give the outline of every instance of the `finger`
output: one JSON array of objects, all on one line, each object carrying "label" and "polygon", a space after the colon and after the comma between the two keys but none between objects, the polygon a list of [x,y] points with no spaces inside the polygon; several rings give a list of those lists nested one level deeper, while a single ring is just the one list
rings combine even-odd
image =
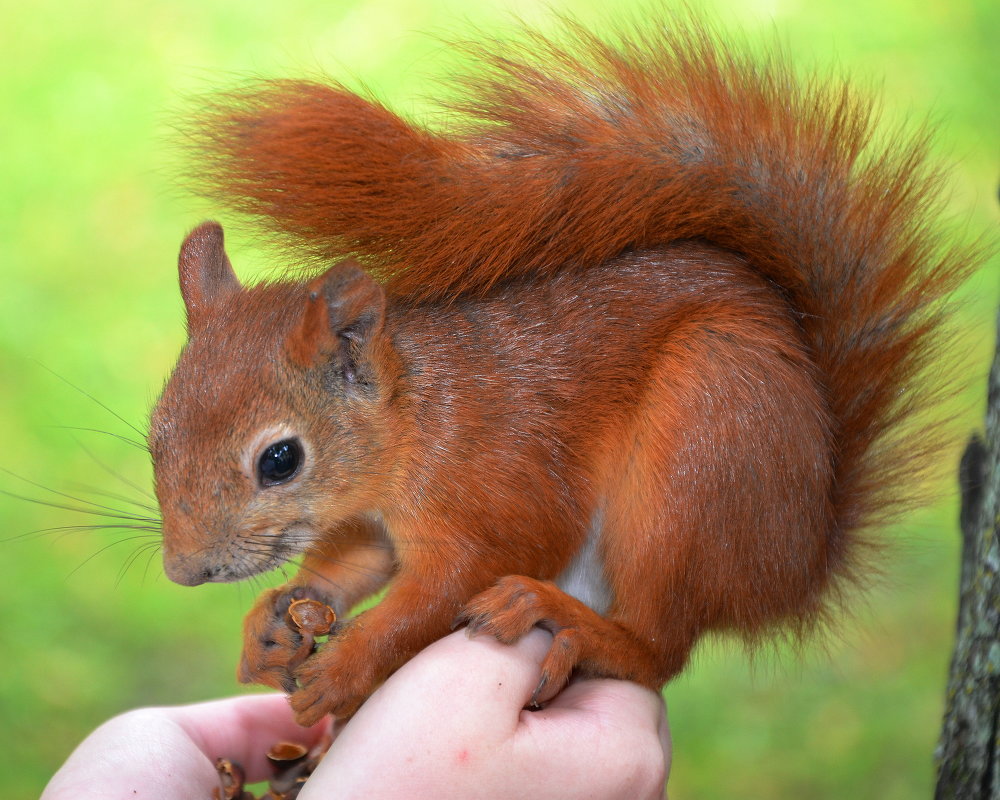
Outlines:
[{"label": "finger", "polygon": [[[671,760],[671,748],[664,701],[658,693],[628,681],[587,679],[572,683],[542,711],[522,713],[520,726],[513,739],[514,758],[524,765],[525,770],[535,769],[544,770],[546,762],[558,762],[566,766],[589,787],[595,797],[662,798]],[[538,742],[545,742],[547,749],[545,762],[532,761],[532,754],[540,752]]]},{"label": "finger", "polygon": [[573,681],[549,703],[546,710],[556,709],[615,718],[627,713],[629,724],[641,724],[652,730],[659,730],[666,718],[664,699],[659,693],[629,681],[605,679],[586,679]]},{"label": "finger", "polygon": [[[541,663],[551,641],[551,635],[539,630],[531,632],[513,646],[503,645],[491,636],[478,636],[471,639],[462,631],[458,631],[431,645],[400,668],[362,706],[345,732],[348,742],[358,738],[361,731],[371,731],[372,736],[386,736],[377,729],[390,719],[393,737],[415,736],[420,741],[429,720],[439,719],[443,712],[448,716],[447,730],[457,739],[472,736],[503,740],[516,729],[520,712],[538,681]],[[348,744],[338,741],[337,750],[344,751]]]},{"label": "finger", "polygon": [[657,692],[628,681],[604,679],[574,680],[541,711],[521,714],[522,728],[533,725],[598,724],[609,730],[630,730],[641,733],[647,738],[655,736],[663,753],[667,770],[671,764],[672,746],[664,698]]},{"label": "finger", "polygon": [[672,739],[669,727],[666,702],[662,695],[660,695],[661,701],[660,716],[658,726],[658,736],[665,758],[665,766],[666,768],[665,781],[669,778],[672,762]]},{"label": "finger", "polygon": [[458,797],[481,796],[478,781],[493,770],[508,770],[508,740],[517,727],[519,714],[539,681],[540,665],[552,641],[550,633],[535,629],[513,645],[503,645],[487,634],[471,638],[459,630],[425,649],[397,671],[368,700],[346,726],[299,796],[320,797],[334,788],[342,796],[387,797]]},{"label": "finger", "polygon": [[218,786],[218,778],[211,762],[195,745],[180,725],[160,709],[149,708],[127,712],[104,723],[79,745],[53,777],[42,794],[42,800],[168,800],[207,797],[213,785]]},{"label": "finger", "polygon": [[271,774],[266,754],[277,741],[293,741],[311,748],[328,728],[328,723],[322,722],[309,728],[301,728],[295,722],[286,697],[280,693],[243,696],[163,710],[182,727],[201,751],[213,762],[220,757],[239,762],[246,772],[248,782],[263,780]]},{"label": "finger", "polygon": [[399,683],[414,683],[431,704],[447,697],[449,706],[457,700],[465,707],[493,709],[489,713],[506,712],[513,725],[519,712],[529,700],[538,683],[542,662],[552,642],[552,635],[540,629],[534,629],[512,645],[502,644],[492,636],[482,635],[471,638],[460,630],[435,643],[419,654],[397,673]]},{"label": "finger", "polygon": [[654,731],[663,754],[667,775],[672,761],[672,743],[668,720],[666,701],[662,694],[628,681],[587,679],[572,682],[566,690],[554,699],[548,708],[567,709],[574,713],[592,714],[606,724],[638,730]]}]

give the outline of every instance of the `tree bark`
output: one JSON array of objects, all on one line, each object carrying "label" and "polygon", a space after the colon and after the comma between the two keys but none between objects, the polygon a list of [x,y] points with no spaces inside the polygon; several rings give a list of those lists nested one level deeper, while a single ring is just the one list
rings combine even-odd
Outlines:
[{"label": "tree bark", "polygon": [[960,523],[963,543],[959,608],[955,648],[951,665],[942,733],[935,754],[938,772],[935,800],[1000,798],[1000,748],[998,742],[1000,711],[1000,349],[998,345],[989,379],[985,440],[973,435],[964,453],[959,472],[962,500]]}]

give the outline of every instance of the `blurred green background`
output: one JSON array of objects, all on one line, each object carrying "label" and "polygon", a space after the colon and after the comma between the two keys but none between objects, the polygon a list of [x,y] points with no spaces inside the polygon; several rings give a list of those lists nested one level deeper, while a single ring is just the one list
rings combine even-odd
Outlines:
[{"label": "blurred green background", "polygon": [[[129,437],[133,430],[66,382],[92,395],[140,430],[182,342],[183,318],[173,269],[183,233],[206,216],[233,220],[176,190],[178,177],[197,177],[197,164],[183,163],[171,134],[191,94],[230,85],[241,77],[323,71],[370,86],[402,112],[418,111],[451,56],[436,34],[508,25],[512,11],[543,26],[550,15],[543,6],[522,0],[370,0],[363,2],[180,0],[2,3],[0,100],[0,469],[0,489],[63,503],[21,478],[76,495],[95,489],[139,499],[150,478],[146,454],[112,437],[62,427],[96,428]],[[882,581],[832,639],[809,647],[801,658],[777,651],[750,664],[735,646],[703,646],[689,672],[666,689],[676,747],[670,794],[676,798],[910,798],[931,796],[932,761],[952,640],[957,568],[956,506],[950,483],[943,483],[941,503],[885,535],[893,544]],[[259,587],[233,585],[180,588],[165,581],[151,540],[127,531],[40,531],[87,522],[81,514],[0,497],[0,774],[5,798],[33,798],[84,733],[112,714],[137,705],[179,703],[238,692],[234,676],[240,619]],[[940,123],[939,156],[955,170],[950,209],[959,236],[995,227],[998,170],[1000,6],[988,0],[720,0],[709,4],[725,27],[765,37],[777,32],[801,63],[853,74],[882,93],[890,121],[930,115]],[[962,435],[980,423],[997,293],[995,261],[962,294],[963,346],[971,352],[968,390],[956,402]],[[230,254],[243,277],[259,276],[280,263],[237,227],[229,227]],[[649,3],[558,1],[551,5],[599,22]],[[940,455],[948,473],[958,457],[956,448]]]}]

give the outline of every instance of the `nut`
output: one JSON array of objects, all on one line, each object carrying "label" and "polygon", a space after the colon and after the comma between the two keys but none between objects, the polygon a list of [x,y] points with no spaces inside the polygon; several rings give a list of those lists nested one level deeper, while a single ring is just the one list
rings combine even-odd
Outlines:
[{"label": "nut", "polygon": [[290,604],[288,613],[296,628],[302,633],[315,637],[329,634],[336,621],[336,614],[330,606],[312,599],[297,599]]}]

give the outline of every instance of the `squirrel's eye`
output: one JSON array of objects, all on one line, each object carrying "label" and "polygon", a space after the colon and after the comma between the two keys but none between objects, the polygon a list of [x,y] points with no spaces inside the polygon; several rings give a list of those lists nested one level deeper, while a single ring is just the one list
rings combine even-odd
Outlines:
[{"label": "squirrel's eye", "polygon": [[271,486],[285,482],[292,478],[297,472],[303,459],[303,453],[300,443],[295,439],[286,439],[268,446],[260,456],[258,464],[259,479],[263,486]]}]

